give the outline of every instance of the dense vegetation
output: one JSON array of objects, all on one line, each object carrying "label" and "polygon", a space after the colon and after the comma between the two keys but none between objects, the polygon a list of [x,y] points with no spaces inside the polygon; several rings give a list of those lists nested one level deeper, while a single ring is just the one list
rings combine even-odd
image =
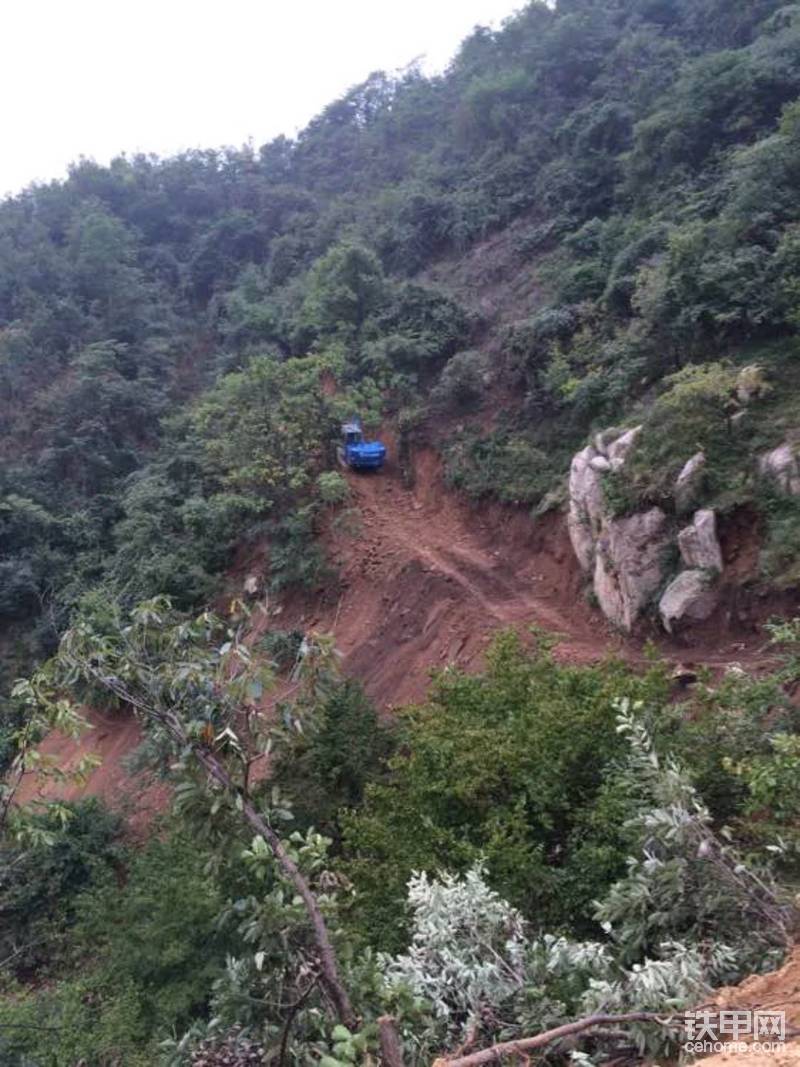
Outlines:
[{"label": "dense vegetation", "polygon": [[[143,757],[178,774],[180,809],[141,850],[122,844],[113,817],[93,807],[61,808],[17,828],[4,846],[0,901],[2,1056],[24,1065],[194,1063],[246,1038],[286,1062],[353,1063],[374,1049],[376,1016],[387,1007],[399,1018],[407,1056],[421,1061],[477,1032],[482,1043],[551,1024],[598,1005],[663,1007],[776,958],[785,924],[778,881],[797,877],[797,715],[785,695],[797,669],[756,684],[734,676],[673,703],[662,669],[635,677],[618,665],[572,670],[501,637],[482,677],[443,674],[424,703],[385,728],[356,685],[343,683],[318,648],[323,664],[273,737],[272,778],[254,787],[246,775],[211,793],[193,756],[249,766],[238,715],[265,685],[228,622],[177,620],[209,603],[236,545],[265,542],[272,587],[323,582],[330,567],[315,540],[321,514],[347,495],[331,451],[338,421],[356,408],[369,424],[391,414],[402,433],[428,434],[444,454],[449,481],[468,493],[546,507],[562,492],[569,456],[592,428],[644,422],[623,481],[608,480],[608,502],[620,512],[667,499],[677,471],[701,447],[708,456],[702,498],[723,513],[746,506],[764,526],[763,575],[777,584],[797,579],[798,503],[755,478],[755,458],[800,428],[800,203],[800,5],[764,0],[564,0],[530,3],[498,31],[476,30],[442,76],[376,74],[328,107],[296,138],[249,149],[76,163],[66,181],[36,186],[0,204],[0,756],[4,768],[49,724],[72,722],[63,695],[113,702],[133,696],[157,712]],[[362,1028],[336,1026],[307,921],[275,857],[240,819],[244,795],[269,817],[320,899]],[[296,634],[274,635],[257,652],[284,668],[297,659]],[[72,636],[41,679],[10,694],[12,680],[55,652],[68,625]],[[521,277],[532,296],[494,308],[490,292]],[[730,888],[740,850],[754,873]],[[742,419],[736,400],[744,375],[753,396]],[[459,997],[441,978],[453,966]]]},{"label": "dense vegetation", "polygon": [[[33,717],[63,712],[64,687],[126,696],[149,726],[149,761],[173,760],[175,809],[145,844],[122,843],[115,820],[92,802],[29,820],[14,814],[0,889],[0,936],[4,945],[0,1026],[5,1062],[16,1064],[188,1064],[261,1063],[275,1054],[334,1067],[375,1055],[379,1013],[394,1012],[409,1063],[422,1063],[468,1037],[482,1044],[553,1026],[584,1012],[678,1008],[704,995],[710,986],[776,963],[787,944],[793,882],[798,878],[798,711],[784,692],[800,678],[800,661],[789,657],[781,675],[755,682],[735,671],[714,686],[703,682],[676,702],[667,671],[656,663],[644,677],[612,662],[592,668],[558,667],[545,648],[526,652],[514,634],[499,635],[481,676],[446,669],[436,680],[427,703],[383,727],[357,685],[340,679],[327,641],[307,649],[296,697],[274,724],[251,712],[270,674],[242,641],[244,620],[185,619],[162,601],[150,601],[126,617],[83,620],[66,636],[56,659],[19,692]],[[315,930],[270,840],[279,841],[312,889],[330,933],[351,1002],[337,1007],[315,948]],[[641,1048],[666,1049],[675,1036],[646,1025],[630,1036]],[[269,740],[276,772],[265,779],[249,772]],[[590,1039],[596,1057],[619,1042],[615,1032]],[[800,629],[789,624],[775,635],[797,649]]]}]

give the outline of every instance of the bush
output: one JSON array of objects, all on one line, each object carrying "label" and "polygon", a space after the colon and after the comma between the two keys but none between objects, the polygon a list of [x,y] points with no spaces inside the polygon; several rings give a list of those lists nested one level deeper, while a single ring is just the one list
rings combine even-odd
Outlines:
[{"label": "bush", "polygon": [[341,684],[314,714],[313,720],[302,734],[293,736],[288,746],[276,754],[274,778],[292,800],[295,817],[303,828],[313,826],[335,837],[339,837],[338,822],[340,810],[357,808],[362,802],[366,783],[379,780],[392,745],[390,734],[380,725],[375,709],[357,682],[348,681]]},{"label": "bush", "polygon": [[156,1061],[158,1042],[204,1011],[213,981],[224,969],[226,949],[231,945],[215,926],[224,899],[195,840],[171,835],[162,840],[155,839],[131,856],[124,883],[107,876],[75,900],[76,925],[71,938],[77,973],[40,990],[33,989],[14,999],[0,1000],[0,1025],[28,1027],[19,1031],[19,1047],[40,1061],[65,1066],[80,1061],[105,1065],[120,1063],[146,1067]]},{"label": "bush", "polygon": [[319,500],[323,505],[335,507],[346,502],[350,494],[349,486],[345,477],[337,471],[324,471],[317,477],[317,489]]},{"label": "bush", "polygon": [[0,952],[16,975],[41,974],[41,967],[56,967],[60,961],[63,933],[74,922],[77,897],[94,883],[105,878],[120,862],[122,854],[116,841],[120,831],[120,817],[107,811],[96,798],[65,806],[68,816],[65,823],[55,815],[34,816],[34,825],[49,835],[50,844],[27,850],[7,845],[0,856]]},{"label": "bush", "polygon": [[297,660],[304,636],[301,630],[269,630],[259,641],[259,647],[273,662],[279,670],[284,670],[293,666]]},{"label": "bush", "polygon": [[592,830],[607,851],[597,864],[594,879],[578,875],[584,864],[588,812],[592,811],[623,745],[614,725],[613,698],[621,693],[659,698],[664,692],[660,671],[638,680],[618,665],[579,669],[559,666],[546,654],[525,653],[516,635],[504,634],[490,649],[486,674],[474,677],[450,669],[438,676],[426,705],[403,713],[390,781],[368,785],[362,810],[344,816],[345,870],[358,889],[355,905],[359,923],[380,945],[397,946],[403,927],[403,887],[412,871],[462,871],[483,856],[493,885],[526,915],[545,925],[582,930],[590,920],[592,901],[625,864],[619,805],[605,805],[611,824]]},{"label": "bush", "polygon": [[476,498],[491,496],[513,503],[537,504],[549,493],[563,476],[568,462],[567,456],[549,454],[535,444],[522,432],[501,431],[485,436],[467,431],[460,435],[445,449],[445,473],[449,484]]},{"label": "bush", "polygon": [[486,392],[489,377],[486,356],[479,351],[471,350],[454,355],[446,364],[438,382],[431,394],[431,398],[434,403],[457,410],[465,410],[476,406]]}]

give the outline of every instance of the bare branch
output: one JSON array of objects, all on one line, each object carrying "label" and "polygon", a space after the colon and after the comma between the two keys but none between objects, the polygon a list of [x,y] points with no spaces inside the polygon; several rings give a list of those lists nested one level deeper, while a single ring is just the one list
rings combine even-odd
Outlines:
[{"label": "bare branch", "polygon": [[560,1026],[531,1037],[499,1043],[469,1055],[450,1058],[445,1057],[435,1060],[433,1067],[478,1067],[513,1055],[524,1056],[527,1052],[544,1047],[558,1040],[595,1028],[640,1022],[654,1023],[663,1026],[679,1025],[683,1017],[679,1015],[668,1017],[652,1012],[633,1012],[621,1014],[595,1014]]}]

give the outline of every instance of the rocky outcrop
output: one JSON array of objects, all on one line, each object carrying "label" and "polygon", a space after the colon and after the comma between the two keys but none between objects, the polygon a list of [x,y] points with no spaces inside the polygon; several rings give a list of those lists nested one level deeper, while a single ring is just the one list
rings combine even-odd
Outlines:
[{"label": "rocky outcrop", "polygon": [[614,471],[621,469],[630,450],[641,432],[642,426],[637,426],[627,431],[617,438],[609,443],[607,447],[607,456],[611,467]]},{"label": "rocky outcrop", "polygon": [[786,442],[775,449],[761,456],[758,464],[759,472],[762,476],[775,482],[780,489],[792,495],[800,495],[800,450],[794,443]]},{"label": "rocky outcrop", "polygon": [[677,510],[681,512],[686,511],[696,497],[702,480],[706,463],[706,457],[704,452],[700,451],[691,457],[684,465],[675,482],[674,495]]},{"label": "rocky outcrop", "polygon": [[706,570],[695,569],[683,571],[671,582],[661,597],[659,604],[659,615],[666,630],[672,634],[679,626],[705,621],[712,615],[717,606],[718,598],[713,579]]},{"label": "rocky outcrop", "polygon": [[[572,461],[569,485],[570,499],[568,525],[573,549],[583,571],[591,577],[594,593],[605,616],[620,628],[630,631],[665,582],[665,549],[676,543],[685,569],[669,584],[658,605],[666,629],[708,618],[717,605],[716,579],[723,569],[722,553],[717,535],[715,513],[709,509],[696,510],[690,523],[678,531],[662,509],[657,507],[625,517],[615,517],[607,510],[603,490],[604,478],[621,470],[642,428],[638,427],[627,431],[608,430],[594,436],[594,443],[577,454]],[[675,486],[686,504],[695,495],[705,462],[704,453],[696,453],[683,468]]]},{"label": "rocky outcrop", "polygon": [[702,509],[695,512],[691,523],[678,532],[677,541],[683,564],[687,568],[670,583],[659,601],[659,612],[662,623],[668,632],[673,632],[679,627],[707,620],[718,606],[719,594],[716,581],[723,568],[722,554],[716,528],[716,516],[713,510]]},{"label": "rocky outcrop", "polygon": [[695,512],[692,523],[678,533],[678,545],[683,563],[690,569],[705,570],[719,575],[723,567],[721,548],[717,536],[715,511],[708,509],[703,509]]},{"label": "rocky outcrop", "polygon": [[598,457],[598,452],[590,446],[575,455],[572,461],[569,482],[569,498],[568,529],[573,549],[582,569],[588,572],[594,565],[594,547],[602,526],[603,514],[603,496],[601,474],[592,465],[592,461]]},{"label": "rocky outcrop", "polygon": [[746,406],[768,394],[771,388],[765,376],[763,368],[758,364],[750,364],[741,369],[737,377],[735,391],[737,401]]},{"label": "rocky outcrop", "polygon": [[594,578],[594,590],[600,607],[608,619],[621,628],[630,631],[643,609],[662,583],[662,559],[666,541],[665,532],[666,516],[660,508],[654,508],[646,512],[624,518],[607,520],[596,546]]},{"label": "rocky outcrop", "polygon": [[640,426],[627,431],[605,431],[595,437],[594,443],[573,457],[569,485],[570,499],[568,525],[572,545],[582,569],[592,576],[594,591],[600,606],[607,618],[623,629],[630,630],[643,609],[662,583],[662,554],[667,543],[665,514],[659,508],[624,518],[615,518],[606,512],[602,483],[608,472],[620,470],[640,431]]}]

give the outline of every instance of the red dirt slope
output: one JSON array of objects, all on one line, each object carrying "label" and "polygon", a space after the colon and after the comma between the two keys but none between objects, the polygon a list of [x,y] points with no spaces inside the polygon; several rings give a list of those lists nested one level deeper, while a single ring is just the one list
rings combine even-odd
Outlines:
[{"label": "red dirt slope", "polygon": [[142,776],[132,776],[124,769],[123,762],[141,743],[141,731],[135,718],[125,715],[107,715],[89,708],[83,712],[90,726],[77,742],[57,732],[50,733],[39,747],[42,754],[55,762],[61,771],[69,773],[85,755],[94,754],[103,761],[89,776],[86,784],[60,783],[30,775],[25,777],[17,794],[18,803],[25,804],[56,797],[70,802],[87,795],[98,796],[111,808],[125,816],[134,831],[148,825],[153,815],[163,808],[169,796],[169,790],[165,783],[144,780]]},{"label": "red dirt slope", "polygon": [[[740,1009],[781,1011],[785,1013],[787,1036],[795,1035],[800,1027],[800,948],[795,948],[783,966],[777,971],[761,976],[752,976],[738,986],[720,990],[715,996],[714,1004],[721,1009],[732,1008]],[[703,1067],[798,1067],[800,1063],[800,1040],[795,1036],[781,1048],[771,1051],[756,1051],[751,1048],[745,1052],[720,1052],[702,1060]]]},{"label": "red dirt slope", "polygon": [[590,609],[580,591],[581,580],[557,516],[551,516],[534,525],[526,515],[501,508],[476,511],[459,502],[441,483],[438,457],[431,451],[423,451],[416,458],[416,489],[405,489],[392,462],[378,475],[349,475],[356,531],[347,533],[341,518],[331,523],[325,537],[341,581],[322,597],[294,597],[273,621],[275,626],[335,632],[345,672],[362,680],[371,696],[384,707],[416,700],[424,696],[430,671],[445,664],[476,665],[492,634],[502,627],[526,628],[534,624],[565,637],[558,654],[575,661],[591,661],[622,645],[614,634]]}]

